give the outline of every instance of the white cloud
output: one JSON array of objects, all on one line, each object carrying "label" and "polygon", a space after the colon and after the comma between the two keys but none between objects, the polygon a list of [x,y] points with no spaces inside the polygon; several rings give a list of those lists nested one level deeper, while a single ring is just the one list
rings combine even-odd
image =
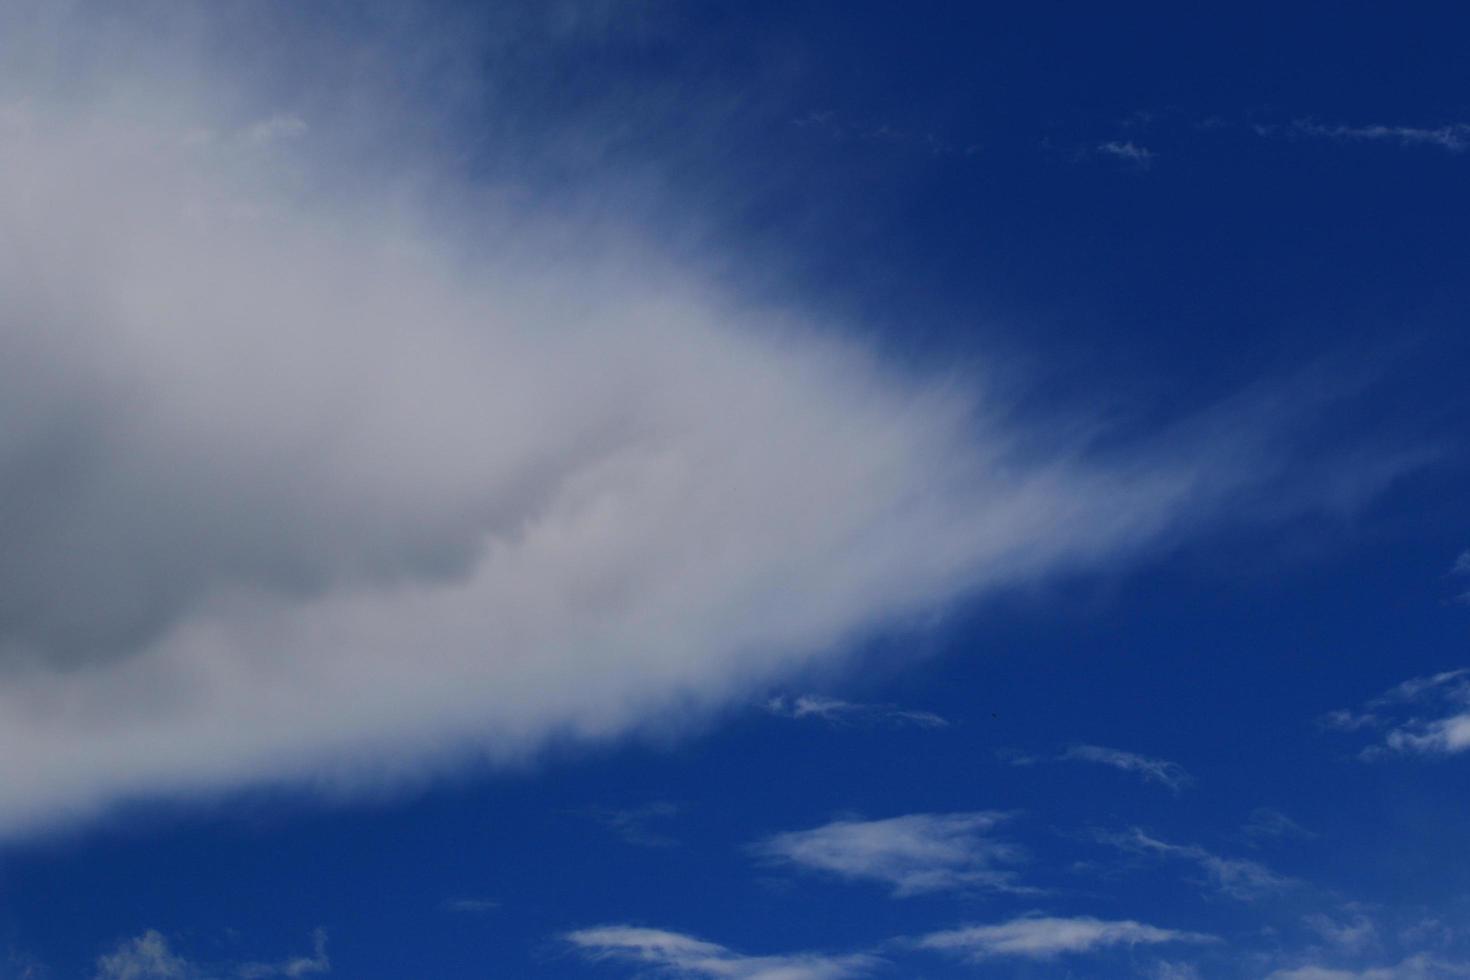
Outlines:
[{"label": "white cloud", "polygon": [[1211,887],[1232,898],[1243,901],[1250,901],[1288,888],[1296,884],[1295,880],[1276,873],[1260,862],[1248,859],[1222,857],[1200,846],[1172,844],[1152,837],[1136,827],[1122,834],[1099,834],[1099,840],[1124,850],[1184,860],[1195,864],[1204,871]]},{"label": "white cloud", "polygon": [[1395,125],[1327,125],[1305,120],[1299,120],[1293,123],[1293,130],[1303,135],[1345,141],[1385,141],[1407,146],[1420,145],[1435,146],[1453,152],[1460,152],[1470,146],[1470,123],[1453,123],[1432,127],[1422,127]]},{"label": "white cloud", "polygon": [[1000,811],[938,814],[914,814],[878,820],[841,819],[813,829],[779,833],[752,846],[753,852],[767,859],[847,879],[879,882],[891,886],[896,898],[938,891],[961,890],[1030,891],[1016,884],[1016,872],[1007,866],[1021,862],[1025,856],[1017,845],[989,834],[1009,817]]},{"label": "white cloud", "polygon": [[679,978],[717,978],[721,980],[838,980],[866,975],[879,964],[880,960],[868,954],[831,955],[805,953],[777,956],[749,956],[740,954],[720,945],[670,931],[621,925],[610,925],[576,931],[565,935],[567,941],[593,959],[622,961],[658,970],[662,974]]},{"label": "white cloud", "polygon": [[766,710],[777,716],[794,719],[816,719],[835,725],[888,725],[901,727],[940,728],[950,726],[948,720],[932,712],[904,708],[886,704],[860,704],[817,695],[804,695],[791,698],[775,696],[766,703]]},{"label": "white cloud", "polygon": [[1061,754],[1064,760],[1092,762],[1137,774],[1145,780],[1159,783],[1176,792],[1192,781],[1192,777],[1182,766],[1167,760],[1149,757],[1125,751],[1092,745],[1074,745]]},{"label": "white cloud", "polygon": [[[957,599],[1120,563],[1250,502],[1257,487],[1313,507],[1340,483],[1314,459],[1297,466],[1284,444],[1314,396],[1252,395],[1140,445],[1113,439],[1109,451],[1009,420],[1011,406],[972,377],[892,369],[815,313],[753,307],[644,221],[642,203],[601,186],[544,193],[532,164],[485,165],[483,183],[466,182],[461,157],[435,154],[431,120],[461,93],[405,78],[441,47],[408,30],[361,45],[322,30],[292,33],[290,4],[211,5],[151,5],[148,23],[24,0],[0,10],[0,295],[0,538],[0,834],[55,827],[133,797],[187,797],[288,780],[337,793],[411,783],[461,763],[520,764],[550,745],[666,729],[770,687],[874,628],[928,614]],[[206,57],[186,40],[229,33],[234,60]],[[491,104],[476,131],[538,114]]]},{"label": "white cloud", "polygon": [[1001,956],[1050,959],[1066,954],[1081,954],[1117,946],[1132,946],[1182,942],[1195,943],[1213,942],[1216,938],[1205,934],[1160,928],[1130,920],[1107,921],[1091,917],[1057,917],[1030,915],[991,925],[976,925],[929,934],[915,941],[922,948],[960,954],[978,960]]},{"label": "white cloud", "polygon": [[1377,759],[1390,754],[1451,755],[1470,749],[1470,667],[1406,680],[1368,703],[1364,711],[1337,710],[1326,715],[1325,726],[1351,732],[1363,728],[1384,729],[1381,743],[1364,749],[1361,754],[1364,759]]}]

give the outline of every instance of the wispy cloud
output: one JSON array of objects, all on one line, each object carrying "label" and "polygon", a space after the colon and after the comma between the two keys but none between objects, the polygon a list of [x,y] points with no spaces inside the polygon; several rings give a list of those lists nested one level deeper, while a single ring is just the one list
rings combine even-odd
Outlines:
[{"label": "wispy cloud", "polygon": [[874,726],[887,725],[898,727],[941,728],[950,726],[950,722],[940,715],[926,711],[909,709],[889,704],[862,704],[816,695],[804,695],[793,697],[774,697],[766,703],[766,710],[772,714],[786,718],[819,720],[834,725]]},{"label": "wispy cloud", "polygon": [[1431,756],[1453,755],[1470,749],[1470,668],[1462,668],[1405,680],[1356,711],[1343,709],[1331,712],[1323,719],[1324,727],[1350,732],[1362,729],[1383,730],[1381,742],[1363,749],[1360,757],[1370,760],[1396,754]]},{"label": "wispy cloud", "polygon": [[1430,127],[1395,125],[1360,125],[1324,124],[1310,120],[1296,120],[1291,124],[1290,131],[1304,136],[1350,142],[1390,142],[1405,146],[1433,146],[1453,152],[1461,152],[1470,146],[1470,124],[1457,122]]},{"label": "wispy cloud", "polygon": [[1138,775],[1146,781],[1155,782],[1165,786],[1176,793],[1192,781],[1192,777],[1182,766],[1170,761],[1116,749],[1084,744],[1071,746],[1059,757],[1064,760],[1091,762]]},{"label": "wispy cloud", "polygon": [[692,980],[839,980],[867,975],[881,963],[870,954],[829,955],[817,953],[803,953],[769,956],[743,955],[723,946],[676,932],[625,925],[608,925],[569,932],[564,939],[590,959],[618,961],[656,970],[664,975]]},{"label": "wispy cloud", "polygon": [[1096,151],[1101,154],[1117,159],[1140,169],[1146,169],[1151,166],[1155,155],[1150,149],[1131,140],[1121,141],[1114,140],[1097,144]]},{"label": "wispy cloud", "polygon": [[1374,921],[1360,912],[1350,911],[1346,916],[1321,913],[1313,913],[1304,917],[1303,924],[1331,947],[1348,953],[1357,954],[1374,947],[1378,941],[1378,928]]},{"label": "wispy cloud", "polygon": [[1295,880],[1276,873],[1260,862],[1248,859],[1223,857],[1196,845],[1182,845],[1169,843],[1150,836],[1137,827],[1125,833],[1101,833],[1097,835],[1100,841],[1133,853],[1154,855],[1193,863],[1205,873],[1208,885],[1222,894],[1241,901],[1249,901],[1281,891],[1296,884]]},{"label": "wispy cloud", "polygon": [[[1459,555],[1451,569],[1451,574],[1458,577],[1470,576],[1470,550],[1466,550]],[[1455,600],[1464,604],[1470,604],[1470,591],[1460,593]]]},{"label": "wispy cloud", "polygon": [[1412,956],[1394,965],[1357,968],[1338,968],[1316,965],[1308,965],[1278,970],[1268,975],[1267,980],[1447,980],[1470,977],[1470,963],[1444,961],[1425,954]]},{"label": "wispy cloud", "polygon": [[1063,918],[1032,914],[996,924],[970,926],[929,934],[915,941],[922,948],[958,954],[975,961],[998,957],[1019,957],[1046,961],[1065,954],[1081,954],[1118,946],[1156,945],[1166,943],[1205,943],[1217,941],[1215,937],[1206,934],[1161,928],[1131,920],[1103,920],[1086,916]]},{"label": "wispy cloud", "polygon": [[752,851],[765,859],[850,880],[875,881],[891,886],[894,897],[905,897],[937,891],[980,890],[1019,892],[1035,891],[1018,885],[1013,867],[1025,858],[1019,846],[990,834],[1010,816],[1001,812],[923,813],[878,820],[840,820],[809,830],[779,833],[752,846]]}]

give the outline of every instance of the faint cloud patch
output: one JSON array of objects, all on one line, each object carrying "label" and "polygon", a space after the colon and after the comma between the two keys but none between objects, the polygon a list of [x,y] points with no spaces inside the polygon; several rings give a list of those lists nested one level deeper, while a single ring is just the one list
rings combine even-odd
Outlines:
[{"label": "faint cloud patch", "polygon": [[778,833],[750,846],[753,853],[766,860],[849,880],[878,882],[891,887],[894,898],[946,891],[988,891],[1035,894],[1038,890],[1017,885],[1014,867],[1026,858],[1020,846],[992,835],[992,831],[1011,817],[1009,813],[991,812],[922,813],[878,820],[842,819],[808,830]]},{"label": "faint cloud patch", "polygon": [[1098,144],[1095,149],[1098,153],[1118,160],[1136,169],[1145,170],[1152,166],[1155,155],[1150,149],[1131,140],[1113,140]]},{"label": "faint cloud patch", "polygon": [[626,925],[608,925],[569,932],[563,938],[590,960],[622,962],[653,969],[664,975],[692,980],[844,980],[869,974],[882,961],[868,954],[829,955],[811,952],[771,956],[751,956],[738,953],[724,946],[672,931]]},{"label": "faint cloud patch", "polygon": [[1240,901],[1250,901],[1284,890],[1297,884],[1296,880],[1276,873],[1260,862],[1248,859],[1223,857],[1197,845],[1182,845],[1170,843],[1154,838],[1136,827],[1125,833],[1101,833],[1097,835],[1100,841],[1128,852],[1182,860],[1193,863],[1205,873],[1207,884],[1220,893]]},{"label": "faint cloud patch", "polygon": [[594,820],[610,830],[626,843],[642,847],[658,848],[678,846],[680,842],[675,838],[657,829],[655,824],[675,818],[682,810],[681,805],[667,801],[655,801],[638,807],[620,809],[600,807],[591,808],[584,812]]},{"label": "faint cloud patch", "polygon": [[1260,846],[1264,843],[1287,840],[1307,840],[1316,838],[1318,835],[1308,830],[1281,811],[1268,807],[1259,807],[1252,811],[1246,822],[1242,827],[1242,833],[1251,846]]}]

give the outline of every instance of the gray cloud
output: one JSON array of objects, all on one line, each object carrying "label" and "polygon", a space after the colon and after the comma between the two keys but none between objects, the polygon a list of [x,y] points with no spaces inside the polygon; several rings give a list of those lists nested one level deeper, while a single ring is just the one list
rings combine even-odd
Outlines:
[{"label": "gray cloud", "polygon": [[[337,793],[413,782],[453,764],[522,762],[552,741],[601,739],[678,725],[683,717],[752,696],[875,627],[931,612],[956,599],[1118,563],[1267,496],[1314,508],[1348,484],[1371,493],[1398,464],[1344,474],[1298,463],[1287,444],[1317,396],[1250,394],[1141,445],[1113,438],[1108,449],[1019,425],[977,379],[892,369],[810,310],[755,308],[672,248],[609,186],[550,195],[536,171],[535,138],[505,139],[473,182],[435,122],[472,106],[497,134],[526,118],[482,91],[453,32],[413,22],[334,48],[339,32],[292,30],[292,19],[327,15],[288,4],[143,4],[136,13],[26,2],[8,5],[0,25],[0,292],[0,540],[0,833],[52,826],[139,796],[187,796],[286,780]],[[607,23],[501,31],[499,44],[558,44]]]}]

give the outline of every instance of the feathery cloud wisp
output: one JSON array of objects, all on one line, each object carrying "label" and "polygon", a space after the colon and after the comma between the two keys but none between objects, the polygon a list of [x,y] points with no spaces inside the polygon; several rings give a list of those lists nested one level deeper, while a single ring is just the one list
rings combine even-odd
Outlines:
[{"label": "feathery cloud wisp", "polygon": [[1181,766],[1171,761],[1105,747],[1084,744],[1071,746],[1060,757],[1065,760],[1092,762],[1140,775],[1145,781],[1157,782],[1176,792],[1191,782],[1193,777]]},{"label": "feathery cloud wisp", "polygon": [[1125,834],[1098,834],[1099,840],[1126,851],[1184,860],[1195,864],[1206,874],[1209,885],[1222,894],[1241,901],[1249,901],[1285,890],[1297,884],[1294,879],[1278,874],[1260,862],[1248,859],[1223,857],[1197,845],[1182,845],[1169,843],[1150,836],[1136,827]]}]

